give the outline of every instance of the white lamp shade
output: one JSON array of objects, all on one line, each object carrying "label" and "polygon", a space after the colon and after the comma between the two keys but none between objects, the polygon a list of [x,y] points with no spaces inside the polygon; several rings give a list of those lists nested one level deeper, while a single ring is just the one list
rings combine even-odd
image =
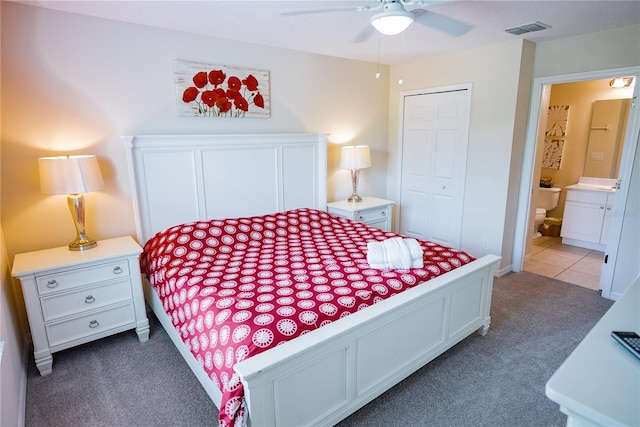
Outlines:
[{"label": "white lamp shade", "polygon": [[356,146],[346,146],[341,148],[340,168],[347,169],[359,169],[371,167],[371,159],[369,146],[361,145]]},{"label": "white lamp shade", "polygon": [[40,183],[42,193],[47,194],[55,194],[59,195],[64,194],[79,194],[102,189],[104,185],[96,156],[90,155],[76,155],[72,156],[46,157],[39,159]]},{"label": "white lamp shade", "polygon": [[394,12],[385,12],[375,15],[371,18],[370,22],[376,29],[376,30],[385,35],[395,35],[404,31],[414,21],[413,14],[404,10]]}]

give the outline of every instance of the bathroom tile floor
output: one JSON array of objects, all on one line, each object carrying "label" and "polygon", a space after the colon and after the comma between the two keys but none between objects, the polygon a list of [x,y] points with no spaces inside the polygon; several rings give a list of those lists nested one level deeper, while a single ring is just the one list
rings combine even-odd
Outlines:
[{"label": "bathroom tile floor", "polygon": [[533,240],[532,245],[531,255],[524,264],[524,270],[536,274],[552,278],[598,291],[604,253],[588,249],[562,244],[560,237],[542,236]]}]

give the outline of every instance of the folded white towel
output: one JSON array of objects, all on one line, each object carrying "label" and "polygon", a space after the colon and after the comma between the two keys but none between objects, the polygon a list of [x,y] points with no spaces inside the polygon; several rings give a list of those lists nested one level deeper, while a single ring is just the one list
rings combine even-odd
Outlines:
[{"label": "folded white towel", "polygon": [[412,238],[404,239],[404,243],[408,246],[410,251],[412,263],[410,268],[423,268],[424,264],[423,259],[423,250],[417,240]]},{"label": "folded white towel", "polygon": [[372,268],[385,270],[396,269],[423,268],[423,254],[422,249],[416,239],[408,238],[395,237],[382,241],[373,241],[367,243],[367,261]]}]

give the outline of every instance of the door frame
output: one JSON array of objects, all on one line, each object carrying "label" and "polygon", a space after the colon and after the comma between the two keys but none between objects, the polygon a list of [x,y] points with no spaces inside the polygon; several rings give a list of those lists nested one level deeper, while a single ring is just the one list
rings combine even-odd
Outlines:
[{"label": "door frame", "polygon": [[[411,96],[464,91],[469,93],[471,103],[473,94],[471,82],[437,87],[429,88],[423,88],[399,92],[399,115],[398,130],[399,152],[397,163],[399,176],[397,183],[396,192],[398,199],[397,219],[394,229],[397,233],[400,228],[401,213],[402,207],[402,168],[404,144],[404,130],[405,98]],[[465,188],[466,186],[466,174],[465,176]],[[469,132],[470,130],[470,121],[469,123]],[[469,134],[467,134],[467,139],[469,138]]]},{"label": "door frame", "polygon": [[[512,259],[512,271],[517,272],[522,271],[526,254],[526,243],[532,198],[536,151],[539,134],[540,123],[542,116],[541,106],[547,103],[543,98],[543,93],[549,92],[546,88],[554,84],[593,80],[635,75],[636,81],[635,96],[640,85],[640,66],[625,67],[535,78],[532,87],[530,108],[524,147],[521,178],[516,218]],[[628,187],[638,135],[637,134],[640,123],[640,118],[633,114],[631,108],[629,117],[620,168],[619,178],[624,183],[616,198],[614,209],[621,211],[625,208],[628,191]],[[622,224],[622,218],[612,218],[610,229],[610,237],[607,243],[607,253],[617,253]],[[611,254],[607,264],[612,271],[615,265],[615,254],[612,259]],[[604,272],[608,269],[603,267],[603,273],[613,277],[612,272]],[[611,279],[607,288],[611,290]]]}]

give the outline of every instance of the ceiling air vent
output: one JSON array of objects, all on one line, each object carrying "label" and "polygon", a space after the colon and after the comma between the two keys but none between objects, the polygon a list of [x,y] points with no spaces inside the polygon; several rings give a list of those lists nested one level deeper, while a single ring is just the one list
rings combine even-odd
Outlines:
[{"label": "ceiling air vent", "polygon": [[516,27],[511,28],[504,31],[514,35],[519,35],[527,33],[532,32],[540,31],[545,29],[550,28],[550,26],[539,22],[532,23],[526,24]]}]

